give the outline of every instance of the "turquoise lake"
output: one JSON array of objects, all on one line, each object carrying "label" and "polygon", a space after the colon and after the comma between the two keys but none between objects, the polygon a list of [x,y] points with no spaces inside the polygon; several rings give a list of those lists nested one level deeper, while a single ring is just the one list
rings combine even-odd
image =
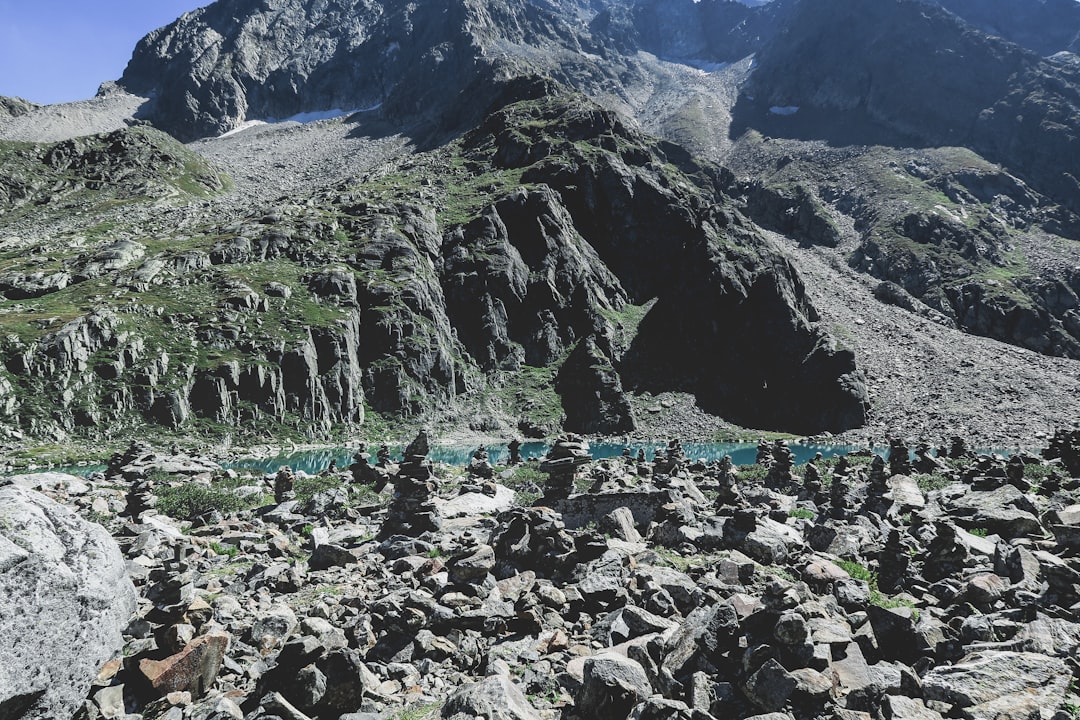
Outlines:
[{"label": "turquoise lake", "polygon": [[[227,466],[237,469],[249,469],[270,473],[286,465],[310,474],[321,472],[334,460],[340,469],[350,465],[355,448],[333,448],[313,451],[309,450],[280,455],[272,458],[242,459]],[[737,465],[754,464],[756,457],[756,443],[684,443],[683,448],[686,456],[692,460],[703,459],[707,461],[718,460],[729,454]],[[634,456],[640,447],[645,450],[647,459],[652,460],[657,450],[665,448],[666,444],[624,444],[608,442],[590,443],[590,453],[596,460],[620,456],[624,447],[629,447]],[[820,452],[824,458],[840,455],[860,449],[856,446],[842,445],[792,444],[790,446],[798,464],[804,463]],[[447,446],[433,445],[428,458],[434,462],[462,466],[468,463],[477,447]],[[550,445],[542,442],[529,442],[522,445],[520,452],[524,459],[543,457]],[[490,461],[494,464],[505,461],[509,453],[505,444],[487,446]],[[400,461],[403,448],[399,446],[390,446],[391,458]],[[368,445],[373,465],[376,446]]]}]

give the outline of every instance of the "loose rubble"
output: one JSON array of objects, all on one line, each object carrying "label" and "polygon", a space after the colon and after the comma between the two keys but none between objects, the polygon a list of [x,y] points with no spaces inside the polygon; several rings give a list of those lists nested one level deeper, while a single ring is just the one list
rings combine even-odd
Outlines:
[{"label": "loose rubble", "polygon": [[[866,451],[797,466],[786,443],[762,443],[756,466],[696,462],[675,439],[651,461],[628,447],[621,457],[594,462],[583,437],[562,436],[544,460],[494,466],[481,446],[464,469],[430,463],[428,433],[420,433],[398,462],[384,451],[374,466],[361,448],[352,467],[311,476],[287,467],[256,478],[137,445],[113,459],[107,472],[82,479],[53,473],[4,479],[3,492],[53,507],[60,503],[107,526],[125,557],[139,604],[124,607],[123,640],[102,654],[76,652],[86,662],[74,717],[185,720],[476,718],[523,720],[647,719],[902,720],[1033,718],[1067,720],[1080,702],[1073,685],[1080,631],[1074,612],[1080,600],[1080,473],[1072,463],[1080,449],[1080,433],[1062,431],[1040,455],[976,456],[958,438],[935,452],[929,442],[893,439],[887,459]],[[18,581],[22,556],[0,562],[0,584]],[[15,651],[40,641],[24,630]]]}]

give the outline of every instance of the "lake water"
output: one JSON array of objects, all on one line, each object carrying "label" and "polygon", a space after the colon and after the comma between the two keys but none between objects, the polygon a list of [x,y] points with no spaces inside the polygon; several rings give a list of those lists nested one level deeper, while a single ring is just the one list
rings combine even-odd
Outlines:
[{"label": "lake water", "polygon": [[[330,449],[300,451],[271,458],[243,459],[226,466],[238,469],[248,469],[271,474],[286,465],[310,474],[321,472],[334,460],[340,469],[350,465],[355,448],[334,448]],[[725,455],[731,455],[733,462],[739,465],[753,464],[756,459],[756,443],[684,443],[683,448],[687,457],[693,460],[717,461]],[[665,448],[666,444],[624,444],[607,442],[590,443],[590,453],[595,460],[620,456],[624,447],[629,447],[634,456],[640,447],[645,450],[647,459],[652,460],[657,450]],[[798,464],[805,463],[819,452],[826,458],[859,450],[857,446],[801,444],[791,443],[790,447]],[[433,445],[428,457],[433,462],[461,466],[468,464],[477,447],[447,446]],[[522,443],[520,454],[525,459],[543,457],[550,446],[542,442]],[[486,446],[493,465],[503,461],[509,456],[506,444]],[[390,446],[391,456],[394,460],[401,460],[403,450],[402,446]],[[373,465],[376,447],[368,445],[368,450],[372,455]]]}]

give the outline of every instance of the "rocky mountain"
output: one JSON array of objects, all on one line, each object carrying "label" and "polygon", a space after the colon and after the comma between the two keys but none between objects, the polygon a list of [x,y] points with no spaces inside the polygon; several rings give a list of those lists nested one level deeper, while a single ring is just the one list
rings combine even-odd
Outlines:
[{"label": "rocky mountain", "polygon": [[[229,435],[322,438],[400,419],[443,419],[480,431],[654,433],[672,408],[689,433],[708,435],[718,416],[741,425],[806,433],[901,426],[923,434],[974,423],[991,436],[1002,426],[985,415],[1017,375],[1041,399],[1016,426],[1048,428],[1076,414],[1068,393],[1080,353],[1080,279],[1074,267],[1080,193],[1069,159],[1076,157],[1077,60],[1066,51],[1070,8],[1036,1],[1005,6],[907,0],[741,3],[728,0],[453,0],[423,4],[358,0],[218,0],[143,38],[118,84],[68,112],[11,103],[0,128],[8,173],[2,184],[3,400],[4,423],[13,436],[126,435],[147,422],[179,437]],[[999,382],[944,389],[961,415],[903,401],[887,338],[924,322],[941,329],[946,362],[926,346],[906,363],[927,387],[958,375],[944,370],[977,354]],[[1040,353],[1039,367],[985,347],[973,334]],[[1059,28],[1040,45],[1031,38],[1050,17]],[[888,326],[885,334],[866,325],[864,304]],[[110,133],[80,139],[78,129],[119,126]]]},{"label": "rocky mountain", "polygon": [[[12,268],[3,286],[25,331],[6,340],[6,410],[9,421],[36,435],[148,421],[177,429],[296,424],[316,436],[363,423],[365,405],[379,414],[409,417],[473,406],[493,419],[520,416],[542,433],[558,427],[563,406],[568,428],[603,434],[634,429],[626,391],[694,391],[703,407],[750,424],[808,432],[857,426],[864,420],[865,391],[850,353],[835,349],[819,328],[796,274],[723,196],[724,173],[624,126],[616,115],[548,82],[536,80],[507,85],[502,102],[478,128],[451,143],[285,205],[225,224],[207,223],[191,234],[135,239],[99,227],[100,247],[87,238],[56,250],[56,272]],[[122,186],[127,165],[169,168],[164,157],[147,161],[136,138],[159,138],[138,128],[103,138],[115,154],[96,165],[111,191]],[[499,389],[527,370],[546,378],[533,397],[514,397]],[[30,159],[70,158],[72,149],[63,146],[23,148]],[[65,388],[56,406],[35,401],[51,387]],[[563,398],[539,403],[549,415],[527,409],[557,392]],[[733,347],[723,339],[728,331],[743,339]],[[608,396],[612,402],[599,407],[588,398]],[[801,384],[814,385],[813,392],[793,392]]]}]

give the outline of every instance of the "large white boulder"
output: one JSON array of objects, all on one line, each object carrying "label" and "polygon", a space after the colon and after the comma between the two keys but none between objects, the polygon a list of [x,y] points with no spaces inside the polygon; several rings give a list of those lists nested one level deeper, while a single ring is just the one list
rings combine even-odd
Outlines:
[{"label": "large white boulder", "polygon": [[97,672],[122,648],[122,633],[136,607],[136,591],[126,574],[123,556],[111,536],[101,526],[87,522],[72,511],[37,492],[18,485],[0,486],[0,718],[70,718],[81,704]]}]

